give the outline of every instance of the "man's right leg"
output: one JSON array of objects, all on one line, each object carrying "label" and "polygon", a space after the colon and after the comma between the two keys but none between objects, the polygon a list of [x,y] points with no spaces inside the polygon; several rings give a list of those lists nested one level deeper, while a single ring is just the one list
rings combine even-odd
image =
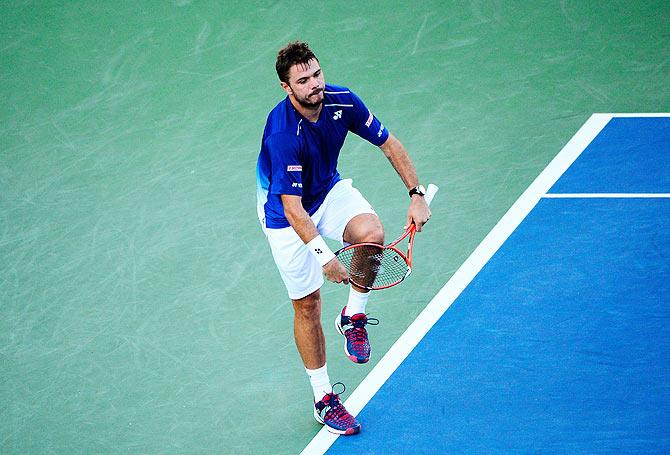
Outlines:
[{"label": "man's right leg", "polygon": [[313,369],[322,367],[326,363],[325,344],[325,339],[321,323],[321,304],[320,291],[318,290],[303,298],[292,300],[294,311],[294,334],[297,347],[306,368]]},{"label": "man's right leg", "polygon": [[294,311],[294,332],[295,342],[310,380],[315,398],[314,418],[318,421],[326,425],[331,432],[348,435],[358,433],[361,425],[348,413],[334,392],[327,373],[325,338],[321,323],[321,304],[320,291],[318,290],[303,298],[292,300]]},{"label": "man's right leg", "polygon": [[324,283],[321,267],[291,227],[280,229],[266,229],[265,233],[271,246],[273,256],[294,307],[294,335],[296,344],[312,386],[314,397],[314,417],[321,423],[326,425],[329,431],[340,434],[354,434],[360,430],[360,425],[346,410],[339,400],[339,396],[333,390],[328,377],[326,361],[325,339],[321,323],[321,301],[319,289]]}]

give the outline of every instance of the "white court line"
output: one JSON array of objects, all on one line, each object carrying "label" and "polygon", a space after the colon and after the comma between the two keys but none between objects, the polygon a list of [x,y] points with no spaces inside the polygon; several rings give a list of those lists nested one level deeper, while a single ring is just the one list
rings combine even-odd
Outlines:
[{"label": "white court line", "polygon": [[670,193],[548,193],[543,196],[543,198],[553,198],[557,199],[564,198],[670,198]]},{"label": "white court line", "polygon": [[[607,124],[612,117],[627,116],[626,114],[593,114],[544,170],[518,199],[469,257],[365,378],[346,401],[345,406],[351,414],[357,415],[462,292],[540,200]],[[305,455],[324,454],[338,437],[322,428],[301,453]],[[666,116],[670,114],[634,114],[639,117],[650,116]]]},{"label": "white court line", "polygon": [[631,117],[670,117],[670,113],[616,113],[612,114],[593,114],[596,115],[607,115],[613,117],[624,117],[622,118]]}]

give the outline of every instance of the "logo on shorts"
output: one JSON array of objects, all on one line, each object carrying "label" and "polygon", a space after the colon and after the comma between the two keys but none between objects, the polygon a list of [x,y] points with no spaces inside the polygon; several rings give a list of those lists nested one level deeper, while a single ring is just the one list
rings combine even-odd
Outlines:
[{"label": "logo on shorts", "polygon": [[300,165],[291,165],[287,166],[287,172],[293,172],[297,171],[298,172],[302,171],[302,166]]}]

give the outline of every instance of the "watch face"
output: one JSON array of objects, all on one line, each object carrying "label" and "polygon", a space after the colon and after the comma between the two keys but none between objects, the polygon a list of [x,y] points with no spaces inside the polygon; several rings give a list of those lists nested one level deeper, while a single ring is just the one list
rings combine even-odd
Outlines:
[{"label": "watch face", "polygon": [[415,187],[411,190],[410,191],[410,196],[416,194],[421,195],[419,196],[424,196],[426,192],[425,187],[424,189],[423,185],[417,185],[419,186]]}]

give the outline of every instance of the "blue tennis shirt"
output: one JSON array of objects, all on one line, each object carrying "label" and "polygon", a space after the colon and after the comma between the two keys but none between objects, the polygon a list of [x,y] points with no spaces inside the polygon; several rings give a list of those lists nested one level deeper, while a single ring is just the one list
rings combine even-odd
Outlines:
[{"label": "blue tennis shirt", "polygon": [[290,225],[284,214],[283,206],[280,198],[281,194],[297,195],[302,197],[302,205],[310,215],[314,214],[323,202],[328,192],[341,178],[337,170],[338,158],[348,132],[352,132],[379,147],[387,140],[389,133],[382,123],[369,111],[359,97],[345,87],[326,84],[322,111],[318,120],[312,123],[298,113],[287,96],[269,114],[264,131],[257,166],[257,195],[259,206],[263,205],[266,228],[284,228]]}]

